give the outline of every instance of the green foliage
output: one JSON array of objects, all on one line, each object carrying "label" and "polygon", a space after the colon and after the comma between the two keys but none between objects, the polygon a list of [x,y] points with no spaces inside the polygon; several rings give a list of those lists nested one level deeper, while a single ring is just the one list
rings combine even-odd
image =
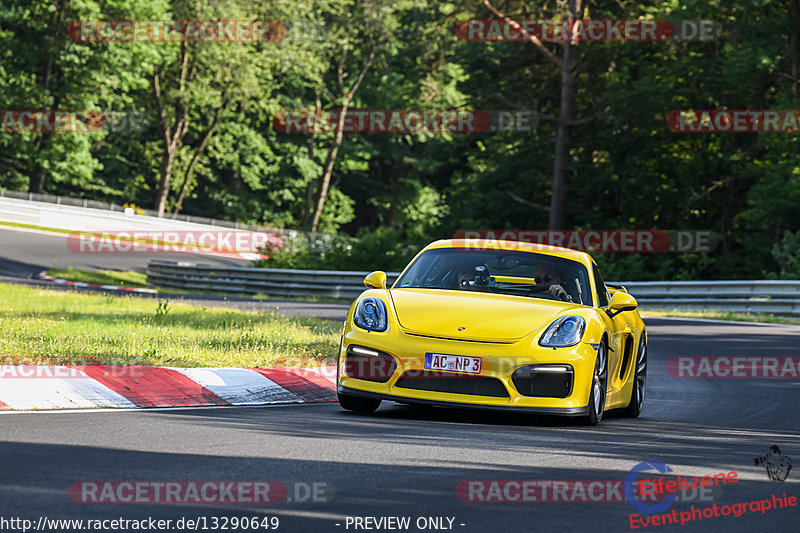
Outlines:
[{"label": "green foliage", "polygon": [[[547,229],[556,122],[559,113],[561,72],[530,44],[465,42],[453,32],[456,21],[491,17],[480,2],[454,3],[413,0],[278,0],[273,2],[162,0],[73,1],[7,0],[0,9],[0,98],[4,109],[86,109],[139,112],[147,119],[143,131],[56,134],[0,133],[0,186],[148,206],[154,202],[165,157],[164,130],[153,88],[154,74],[160,74],[168,124],[185,111],[189,128],[176,151],[167,207],[175,209],[191,161],[197,157],[181,209],[188,214],[308,231],[326,162],[334,142],[334,133],[281,133],[271,123],[278,110],[336,109],[376,42],[376,55],[351,103],[351,109],[528,109],[540,114],[539,126],[531,132],[347,134],[339,151],[318,230],[326,234],[290,238],[291,244],[262,263],[277,268],[399,269],[425,244],[463,229]],[[583,2],[592,18],[713,19],[723,26],[722,38],[710,42],[581,43],[569,174],[567,216],[569,229],[712,230],[720,236],[720,248],[709,254],[596,254],[607,278],[621,280],[799,277],[795,240],[800,230],[800,167],[797,163],[800,134],[682,134],[669,131],[664,120],[673,109],[798,109],[800,91],[792,77],[800,62],[792,42],[800,38],[800,26],[785,3],[757,0],[646,0],[594,0]],[[279,19],[289,28],[285,39],[275,43],[188,44],[188,76],[181,90],[182,49],[179,43],[75,43],[65,33],[69,20],[169,19],[173,18]],[[550,18],[562,16],[563,2],[526,3],[492,2],[513,17]],[[202,143],[219,108],[220,117],[205,148]],[[544,45],[560,54],[558,44]]]},{"label": "green foliage", "polygon": [[165,300],[159,299],[157,303],[156,310],[154,315],[156,320],[163,318],[168,314],[171,309],[168,298]]},{"label": "green foliage", "polygon": [[777,274],[778,279],[800,279],[800,231],[793,233],[786,230],[780,243],[774,245],[772,249],[772,255],[779,266],[779,270]]}]

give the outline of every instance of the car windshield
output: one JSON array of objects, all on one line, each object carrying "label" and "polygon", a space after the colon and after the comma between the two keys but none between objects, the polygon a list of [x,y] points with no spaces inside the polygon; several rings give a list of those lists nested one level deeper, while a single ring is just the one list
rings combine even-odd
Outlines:
[{"label": "car windshield", "polygon": [[484,292],[564,301],[591,306],[592,299],[587,269],[581,263],[545,254],[529,252],[501,250],[472,250],[461,248],[438,248],[423,252],[396,282],[393,288],[425,288]]}]

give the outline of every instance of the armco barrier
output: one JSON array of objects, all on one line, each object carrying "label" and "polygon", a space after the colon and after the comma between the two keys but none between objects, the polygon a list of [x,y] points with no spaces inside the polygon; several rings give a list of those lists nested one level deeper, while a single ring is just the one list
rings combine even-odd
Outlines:
[{"label": "armco barrier", "polygon": [[[0,217],[2,221],[78,231],[166,231],[199,231],[226,228],[253,231],[265,231],[287,233],[280,230],[265,228],[198,217],[183,216],[179,218],[126,214],[121,206],[86,200],[30,194],[31,200],[12,197],[10,192],[0,190]],[[59,201],[44,201],[55,199]]]},{"label": "armco barrier", "polygon": [[[37,218],[45,217],[52,212],[60,216],[76,216],[100,218],[98,222],[92,221],[91,229],[115,229],[106,227],[104,218],[118,219],[120,213],[124,214],[124,207],[117,204],[84,199],[0,189],[0,199],[18,200],[22,202],[0,202],[6,216],[2,219],[11,222],[38,224],[43,222]],[[196,229],[196,227],[181,225],[181,221],[194,225],[222,227],[254,231],[278,231],[272,228],[227,221],[204,217],[179,214],[166,214],[164,218],[158,218],[156,211],[140,208],[144,215],[136,215],[136,218],[128,218],[128,226],[124,229],[129,229],[131,220],[141,221],[150,218],[156,220],[159,226],[167,226],[171,229]],[[12,217],[5,211],[15,210]],[[73,208],[90,209],[95,211],[83,211]],[[85,229],[81,227],[71,227],[67,229]],[[60,224],[51,227],[62,227]]]},{"label": "armco barrier", "polygon": [[[234,293],[261,294],[276,296],[309,297],[321,297],[347,299],[355,299],[364,289],[363,280],[368,272],[250,268],[224,267],[179,262],[149,261],[147,272],[148,284],[166,288],[175,288],[195,290],[208,290]],[[393,282],[400,273],[387,273],[389,284]]]},{"label": "armco barrier", "polygon": [[[148,266],[148,283],[157,287],[216,291],[247,294],[263,294],[273,296],[308,297],[313,296],[354,300],[364,289],[363,280],[367,272],[226,267],[159,261],[151,261]],[[800,281],[690,281],[668,282],[612,282],[623,286],[636,298],[643,310],[725,311],[733,312],[800,315]],[[390,285],[400,273],[390,272],[386,274]]]}]

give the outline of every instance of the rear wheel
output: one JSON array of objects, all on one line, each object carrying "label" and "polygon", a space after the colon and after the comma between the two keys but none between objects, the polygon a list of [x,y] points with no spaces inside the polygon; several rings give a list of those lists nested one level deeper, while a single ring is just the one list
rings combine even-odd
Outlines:
[{"label": "rear wheel", "polygon": [[346,410],[362,413],[371,413],[378,409],[381,403],[381,399],[367,398],[338,394],[338,400],[342,408]]},{"label": "rear wheel", "polygon": [[630,401],[628,406],[623,412],[624,416],[633,417],[639,417],[645,396],[646,382],[647,360],[647,348],[646,337],[642,335],[639,347],[634,374]]},{"label": "rear wheel", "polygon": [[599,423],[603,416],[606,402],[607,382],[607,347],[604,340],[602,340],[598,349],[592,380],[588,407],[589,411],[588,415],[583,421],[588,425],[594,426]]}]

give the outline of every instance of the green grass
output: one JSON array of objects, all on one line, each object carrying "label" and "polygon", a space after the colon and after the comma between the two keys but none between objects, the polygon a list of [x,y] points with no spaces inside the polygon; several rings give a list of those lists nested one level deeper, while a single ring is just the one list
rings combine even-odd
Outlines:
[{"label": "green grass", "polygon": [[719,312],[711,311],[697,311],[659,310],[655,311],[647,310],[641,310],[642,315],[656,317],[660,316],[669,317],[700,318],[734,321],[755,322],[785,324],[800,324],[800,318],[787,316],[773,315],[761,313],[752,314],[748,313]]},{"label": "green grass", "polygon": [[230,297],[250,298],[257,300],[298,301],[320,303],[350,303],[352,299],[343,299],[315,296],[272,296],[263,294],[229,293],[217,291],[186,290],[174,288],[165,289],[156,287],[148,286],[146,280],[146,274],[133,271],[123,271],[105,270],[89,271],[70,268],[66,269],[60,269],[52,268],[47,270],[47,274],[55,278],[59,278],[71,281],[131,287],[147,287],[156,288],[165,298],[168,294],[177,295],[186,295],[215,296],[224,295]]},{"label": "green grass", "polygon": [[51,290],[0,283],[0,363],[5,364],[91,364],[223,367],[281,367],[326,365],[335,362],[341,328],[338,322],[312,318],[289,318],[270,312],[257,312],[205,307],[184,302],[126,296],[100,295]]},{"label": "green grass", "polygon": [[55,278],[59,278],[77,282],[83,282],[97,284],[112,285],[130,287],[147,287],[146,278],[146,274],[133,271],[100,270],[92,271],[72,269],[60,269],[52,268],[47,271],[47,274]]}]

